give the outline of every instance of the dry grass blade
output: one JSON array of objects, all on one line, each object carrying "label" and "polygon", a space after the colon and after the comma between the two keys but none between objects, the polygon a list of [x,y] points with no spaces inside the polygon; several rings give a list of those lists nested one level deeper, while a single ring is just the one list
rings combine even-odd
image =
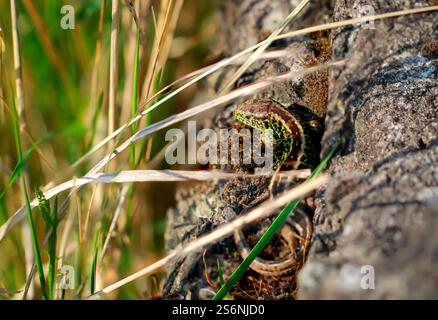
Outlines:
[{"label": "dry grass blade", "polygon": [[[181,92],[202,79],[228,65],[235,64],[240,64],[246,61],[246,55],[255,48],[252,47],[230,58],[218,62],[212,65],[193,72],[179,79],[165,87],[141,104],[142,111],[122,126],[117,129],[102,140],[72,165],[73,168],[78,166],[91,156],[93,154],[104,146],[110,141],[119,135],[124,132],[124,130],[130,127],[137,122],[143,117]],[[144,109],[150,102],[165,92],[179,83],[189,79],[192,79],[148,108]],[[259,59],[270,59],[282,57],[290,54],[290,50],[280,50],[277,52],[272,52],[266,53]]]},{"label": "dry grass blade", "polygon": [[398,17],[408,15],[424,13],[430,12],[438,10],[438,6],[426,6],[428,7],[423,7],[411,9],[408,9],[380,14],[370,16],[366,16],[329,23],[323,24],[285,33],[276,37],[275,40],[285,39],[286,38],[295,37],[306,34],[321,31],[338,28],[351,25],[364,23],[364,22],[381,20],[385,19]]},{"label": "dry grass blade", "polygon": [[196,252],[204,247],[230,235],[236,230],[241,228],[246,225],[263,218],[267,217],[280,207],[291,201],[305,196],[309,193],[321,187],[329,181],[328,175],[323,175],[309,182],[306,182],[296,187],[273,199],[266,201],[259,206],[244,215],[240,216],[234,220],[224,224],[207,234],[195,240],[183,247],[178,248],[162,259],[147,267],[117,282],[106,287],[89,298],[97,298],[102,295],[113,291],[141,277],[157,270],[166,265],[170,260],[179,255],[184,256],[192,252]]},{"label": "dry grass blade", "polygon": [[[146,100],[142,105],[143,107],[166,92],[178,85],[178,84],[193,78],[199,76],[205,77],[211,74],[211,70],[214,68],[213,72],[218,70],[216,69],[218,65],[223,66],[223,62],[227,60],[229,65],[240,65],[244,63],[250,55],[246,50],[243,55],[239,55],[235,58],[231,60],[226,59],[215,63],[192,72],[187,74],[180,78],[165,86],[156,93],[151,97]],[[267,52],[263,53],[255,59],[259,60],[278,59],[288,56],[292,54],[292,50],[287,48],[287,49],[278,50],[274,50]],[[207,72],[209,74],[203,74]]]},{"label": "dry grass blade", "polygon": [[138,18],[136,10],[134,4],[132,0],[125,0],[126,5],[132,16],[134,21],[138,28],[139,25],[138,22]]},{"label": "dry grass blade", "polygon": [[108,117],[108,133],[110,134],[114,131],[115,125],[115,114],[116,104],[118,64],[118,43],[119,25],[120,17],[119,0],[112,0],[112,24],[111,26],[110,65],[109,96]]},{"label": "dry grass blade", "polygon": [[127,198],[129,190],[129,185],[124,185],[120,192],[120,195],[117,207],[115,211],[106,237],[103,246],[101,250],[100,260],[100,264],[101,263],[106,253],[111,237],[113,237],[113,233],[116,228],[118,219],[119,219],[120,215],[121,214]]},{"label": "dry grass blade", "polygon": [[[231,173],[226,173],[210,171],[193,171],[171,170],[128,170],[126,171],[92,174],[79,178],[74,178],[61,184],[43,193],[46,199],[50,199],[62,192],[74,188],[78,188],[91,183],[96,184],[121,183],[140,182],[157,182],[161,181],[172,182],[197,180],[198,181],[204,181],[214,179],[227,179],[238,176],[252,176],[250,175],[242,175]],[[26,209],[23,205],[0,229],[0,240],[2,240],[8,231],[15,225],[25,217]],[[307,170],[296,170],[292,171],[283,172],[278,175],[281,178],[298,178],[302,179],[307,177],[311,173]],[[38,199],[33,199],[30,203],[32,209],[38,205]]]},{"label": "dry grass blade", "polygon": [[19,39],[18,25],[16,9],[16,5],[15,1],[11,0],[11,21],[12,25],[13,53],[15,72],[16,76],[15,79],[16,101],[15,100],[18,115],[18,119],[20,123],[20,131],[23,131],[25,129],[24,106],[25,106],[24,99],[24,88],[22,72],[21,55],[21,49]]},{"label": "dry grass blade", "polygon": [[[284,81],[334,66],[339,66],[344,63],[341,61],[308,68],[298,71],[289,72],[278,76],[268,78],[248,86],[237,89],[224,96],[217,98],[187,110],[179,114],[170,117],[145,128],[139,131],[124,142],[113,151],[107,155],[92,168],[86,175],[86,179],[81,181],[78,188],[85,184],[88,178],[94,176],[112,160],[116,156],[138,140],[162,129],[215,107],[220,106],[231,101],[248,96],[265,89],[275,82]],[[0,229],[0,241],[2,241],[7,232],[17,223],[23,218],[23,211],[24,207],[21,207]],[[69,181],[57,186],[61,191],[71,188]],[[65,206],[63,205],[59,211],[62,212]],[[50,195],[45,194],[48,200]]]},{"label": "dry grass blade", "polygon": [[94,199],[96,195],[97,188],[97,184],[93,186],[93,191],[92,191],[90,200],[88,206],[85,220],[84,227],[84,234],[87,235],[88,233],[88,229],[91,213]]},{"label": "dry grass blade", "polygon": [[144,97],[149,98],[152,94],[153,83],[158,71],[163,68],[168,58],[170,47],[172,42],[175,29],[184,1],[182,0],[173,1],[167,0],[161,2],[161,4],[158,22],[156,25],[156,37],[154,38],[153,51],[149,63],[148,72],[144,82],[143,91]]},{"label": "dry grass blade", "polygon": [[137,141],[153,133],[182,121],[213,108],[220,106],[235,100],[247,97],[268,88],[272,83],[286,81],[301,76],[335,66],[340,66],[345,62],[341,61],[340,61],[330,63],[308,68],[298,71],[294,71],[271,77],[265,79],[245,87],[242,87],[233,91],[228,94],[204,103],[180,113],[169,117],[163,120],[153,124],[139,131],[124,142],[112,152],[106,156],[89,171],[89,174],[96,173],[120,153]]},{"label": "dry grass blade", "polygon": [[219,93],[225,92],[232,87],[232,86],[243,74],[257,59],[269,46],[274,40],[298,15],[309,3],[310,0],[303,0],[286,18],[280,26],[274,31],[271,34],[263,43],[231,77],[223,86]]},{"label": "dry grass blade", "polygon": [[[344,63],[341,61],[318,66],[304,69],[305,70],[291,72],[263,80],[248,86],[233,91],[225,96],[217,98],[211,101],[205,103],[163,120],[152,125],[138,132],[101,160],[96,166],[91,169],[87,175],[94,174],[96,173],[104,167],[116,156],[138,140],[169,126],[212,108],[222,105],[225,103],[254,94],[254,93],[265,89],[270,86],[274,82],[281,81],[285,81],[292,78],[310,73],[333,66],[338,66]],[[0,233],[0,235],[0,241],[2,238]]]},{"label": "dry grass blade", "polygon": [[[229,58],[224,59],[212,66],[204,68],[199,71],[204,70],[201,74],[197,71],[191,74],[198,74],[197,76],[176,90],[131,119],[128,123],[120,127],[100,142],[73,164],[73,167],[76,167],[105,145],[114,138],[123,132],[127,128],[138,121],[144,116],[195,83],[224,67],[229,65],[261,46],[265,44],[268,40],[265,40],[257,44],[244,50]],[[438,6],[431,6],[427,7],[411,9],[392,12],[371,16],[367,16],[314,26],[290,32],[277,36],[272,40],[276,40],[294,37],[314,32],[338,28],[355,24],[362,23],[373,20],[379,20],[413,14],[416,14],[430,12],[438,10]],[[141,109],[142,109],[154,98],[159,95],[157,94],[142,104]],[[188,75],[184,79],[190,78]]]}]

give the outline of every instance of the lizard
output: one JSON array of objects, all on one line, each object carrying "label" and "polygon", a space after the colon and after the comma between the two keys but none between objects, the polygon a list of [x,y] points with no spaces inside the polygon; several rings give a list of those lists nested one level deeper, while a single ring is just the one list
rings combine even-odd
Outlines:
[{"label": "lizard", "polygon": [[[280,150],[280,154],[277,169],[286,164],[295,169],[299,167],[313,167],[318,161],[319,142],[322,134],[322,120],[309,110],[295,103],[287,109],[273,99],[250,99],[236,106],[233,114],[236,121],[242,124],[261,131],[263,133],[270,129],[274,139],[274,149]],[[281,231],[281,236],[287,241],[291,253],[285,258],[275,261],[268,261],[258,257],[253,262],[250,267],[258,273],[270,276],[281,276],[293,268],[311,235],[311,223],[304,218],[305,227],[295,223],[296,232],[292,229],[291,220]],[[234,234],[234,240],[243,259],[248,256],[250,249],[240,228]],[[240,214],[266,199],[269,192],[265,192],[262,196],[256,199],[243,210]],[[306,217],[302,211],[298,210],[302,217]],[[296,238],[301,238],[298,244]]]}]

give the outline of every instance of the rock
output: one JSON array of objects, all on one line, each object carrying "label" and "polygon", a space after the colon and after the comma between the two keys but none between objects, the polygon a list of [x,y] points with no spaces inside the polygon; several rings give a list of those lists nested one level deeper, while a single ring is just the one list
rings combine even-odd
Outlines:
[{"label": "rock", "polygon": [[[299,274],[299,299],[336,299],[340,298],[365,299],[385,298],[389,299],[438,298],[438,171],[438,65],[436,46],[430,45],[436,35],[438,20],[436,12],[375,22],[375,29],[345,27],[333,33],[333,59],[346,59],[345,67],[331,74],[331,86],[323,145],[326,153],[340,138],[344,141],[340,153],[329,168],[335,179],[320,196],[319,203],[314,219],[315,234],[308,261]],[[354,6],[369,4],[379,13],[415,7],[415,1],[336,1],[335,20],[349,19]],[[371,289],[360,283],[369,276],[367,267],[374,272],[375,288]]]}]

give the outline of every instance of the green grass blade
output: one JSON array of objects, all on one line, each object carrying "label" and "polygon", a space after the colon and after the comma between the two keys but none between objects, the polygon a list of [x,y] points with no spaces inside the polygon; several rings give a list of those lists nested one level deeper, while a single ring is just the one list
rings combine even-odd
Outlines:
[{"label": "green grass blade", "polygon": [[[135,59],[134,63],[133,82],[132,95],[131,100],[132,98],[131,116],[135,116],[137,114],[138,104],[138,73],[139,63],[140,41],[140,28],[137,24],[136,40]],[[135,145],[132,145],[130,152],[130,160],[131,166],[135,166]],[[131,133],[134,134],[137,130],[137,124],[133,123],[131,127]]]},{"label": "green grass blade", "polygon": [[32,214],[32,208],[31,210],[29,195],[27,191],[25,175],[21,175],[21,179],[24,186],[25,194],[26,206],[28,215],[28,219],[30,228],[36,263],[37,270],[40,282],[41,289],[43,298],[47,300],[48,296],[46,290],[45,278],[44,273],[40,250],[37,237],[37,234]]},{"label": "green grass blade", "polygon": [[224,286],[225,282],[224,277],[223,279],[223,275],[221,263],[219,259],[217,259],[217,267],[219,278],[220,283],[221,287]]},{"label": "green grass blade", "polygon": [[95,112],[93,116],[92,123],[92,127],[91,136],[89,142],[87,146],[87,151],[89,151],[92,147],[96,135],[97,127],[97,122],[102,109],[103,101],[103,96],[104,96],[103,92],[99,95],[97,105]]},{"label": "green grass blade", "polygon": [[58,197],[55,198],[54,207],[51,213],[51,224],[52,232],[50,233],[48,245],[49,249],[48,251],[49,257],[48,278],[48,282],[49,296],[50,300],[53,300],[55,296],[55,287],[56,253],[57,232],[58,218]]},{"label": "green grass blade", "polygon": [[103,249],[102,250],[103,242],[103,236],[105,232],[109,227],[110,221],[109,219],[105,219],[102,223],[100,227],[101,228],[96,231],[96,234],[94,240],[94,253],[90,269],[90,285],[89,283],[90,291],[90,295],[93,295],[95,293],[97,265],[98,264],[99,254]]},{"label": "green grass blade", "polygon": [[68,127],[52,132],[50,132],[46,135],[32,144],[32,146],[22,154],[13,171],[10,177],[7,185],[0,194],[0,199],[2,199],[22,172],[29,158],[33,152],[38,146],[55,137],[60,136],[65,136],[81,134],[79,133],[84,130],[82,130],[82,126],[79,124],[74,124]]},{"label": "green grass blade", "polygon": [[[277,217],[248,255],[234,272],[225,284],[221,288],[212,299],[215,300],[221,300],[229,293],[232,288],[240,279],[244,273],[249,267],[250,265],[266,246],[272,238],[283,226],[289,216],[298,205],[302,199],[297,199],[287,204],[281,211]],[[339,142],[333,149],[321,162],[308,179],[308,182],[318,176],[330,160],[339,145]]]},{"label": "green grass blade", "polygon": [[[2,224],[8,220],[8,214],[5,202],[3,197],[0,196],[0,223]],[[2,180],[0,180],[0,188],[4,189],[4,185]]]},{"label": "green grass blade", "polygon": [[92,263],[91,267],[90,276],[90,295],[93,295],[95,292],[95,286],[96,280],[95,282],[96,276],[96,270],[98,254],[98,246],[96,245]]},{"label": "green grass blade", "polygon": [[[152,94],[154,94],[159,91],[162,74],[163,69],[158,69],[154,78],[153,86],[153,90]],[[149,139],[143,139],[140,146],[139,157],[138,155],[136,164],[138,165],[141,161],[146,151],[147,144]],[[151,125],[152,121],[152,114],[148,113],[145,118],[145,126]],[[150,103],[152,105],[161,99],[161,97],[158,97]]]},{"label": "green grass blade", "polygon": [[276,233],[283,226],[290,214],[296,207],[300,203],[300,198],[290,203],[285,207],[284,207],[280,213],[268,229],[254,247],[246,258],[233,273],[226,283],[220,289],[213,298],[213,300],[220,300],[224,298],[230,291],[235,284],[239,281],[243,274],[249,267],[250,265],[265,247]]},{"label": "green grass blade", "polygon": [[[22,173],[20,173],[21,181],[23,187],[26,205],[28,220],[31,233],[32,242],[33,246],[37,269],[39,277],[43,298],[46,299],[48,298],[46,291],[45,284],[44,272],[42,262],[36,231],[31,209],[29,195],[27,189],[27,185],[25,175]],[[18,156],[18,161],[21,162],[23,161],[23,156],[21,146],[20,132],[18,120],[18,116],[16,112],[16,108],[14,107],[13,117],[15,142],[17,150]]]}]

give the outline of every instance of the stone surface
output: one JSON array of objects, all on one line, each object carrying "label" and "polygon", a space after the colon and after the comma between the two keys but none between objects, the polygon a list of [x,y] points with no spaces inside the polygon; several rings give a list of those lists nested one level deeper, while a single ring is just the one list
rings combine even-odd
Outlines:
[{"label": "stone surface", "polygon": [[[315,233],[309,259],[299,275],[299,299],[333,299],[342,298],[359,299],[438,298],[438,138],[438,65],[436,45],[438,18],[436,12],[375,22],[375,29],[353,28],[348,27],[333,32],[333,55],[335,59],[346,59],[346,66],[332,73],[330,94],[323,145],[326,151],[340,139],[344,141],[340,153],[333,161],[330,169],[335,179],[320,196],[319,203],[314,219]],[[379,13],[415,7],[415,1],[337,1],[334,17],[338,20],[350,18],[355,6],[369,4]],[[369,290],[362,282],[368,265],[375,269],[375,290]]]},{"label": "stone surface", "polygon": [[[437,215],[438,201],[438,142],[426,149],[402,153],[375,166],[368,173],[341,177],[325,191],[324,204],[319,207],[314,220],[315,228],[314,241],[309,259],[299,274],[299,298],[362,299],[382,299],[437,298],[438,280],[438,219]],[[366,284],[367,266],[372,266],[374,274],[374,290],[368,289]]]}]

